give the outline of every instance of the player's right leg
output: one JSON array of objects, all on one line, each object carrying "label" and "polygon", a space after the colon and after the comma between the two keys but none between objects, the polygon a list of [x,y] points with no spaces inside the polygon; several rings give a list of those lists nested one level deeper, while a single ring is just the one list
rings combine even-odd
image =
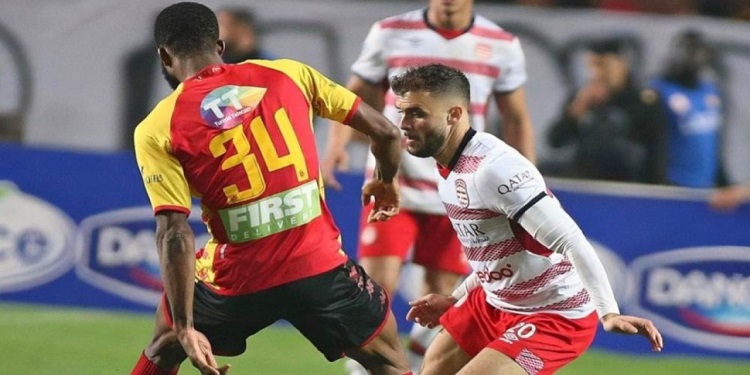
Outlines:
[{"label": "player's right leg", "polygon": [[447,331],[442,330],[435,338],[428,348],[420,370],[420,375],[452,375],[458,373],[472,358],[464,352]]},{"label": "player's right leg", "polygon": [[[446,215],[429,215],[423,214],[418,216],[419,220],[419,233],[415,242],[413,262],[425,267],[425,282],[423,295],[434,293],[446,295],[451,294],[457,285],[460,278],[468,273],[470,269],[462,248],[456,236],[451,223]],[[439,327],[429,328],[414,323],[409,334],[408,354],[412,367],[417,375],[426,350],[439,331]]]},{"label": "player's right leg", "polygon": [[395,318],[392,312],[389,311],[386,322],[379,334],[364,346],[347,350],[346,355],[360,363],[374,375],[379,374],[398,375],[411,374],[410,367],[404,351],[401,346]]},{"label": "player's right leg", "polygon": [[[391,295],[395,295],[402,266],[415,240],[417,233],[417,224],[412,214],[407,210],[401,210],[400,214],[385,222],[367,223],[367,214],[372,208],[368,206],[362,210],[360,222],[360,231],[358,247],[358,263],[364,268],[371,278],[378,282]],[[346,365],[347,372],[351,375],[367,375],[366,369],[355,361],[348,359]]]},{"label": "player's right leg", "polygon": [[364,365],[369,373],[375,375],[399,375],[410,374],[409,364],[400,342],[394,317],[391,311],[388,295],[382,286],[372,280],[361,266],[350,260],[326,273],[287,284],[281,288],[289,306],[285,313],[284,318],[297,328],[329,361],[335,361],[345,355]]},{"label": "player's right leg", "polygon": [[169,323],[167,314],[165,314],[165,310],[164,298],[157,307],[155,327],[151,341],[142,354],[131,373],[131,375],[176,375],[180,365],[187,357]]}]

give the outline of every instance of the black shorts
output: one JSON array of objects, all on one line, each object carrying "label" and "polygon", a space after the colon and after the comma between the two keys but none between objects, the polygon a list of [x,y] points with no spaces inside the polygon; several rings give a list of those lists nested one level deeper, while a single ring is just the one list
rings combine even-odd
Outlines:
[{"label": "black shorts", "polygon": [[[389,309],[389,303],[386,291],[366,274],[363,268],[351,260],[325,273],[295,281],[255,293],[239,296],[223,296],[215,293],[201,282],[196,283],[194,298],[194,327],[209,338],[214,354],[228,356],[239,355],[245,351],[247,338],[279,320],[286,320],[294,326],[331,362],[343,357],[345,350],[366,345],[371,339],[378,335],[387,320]],[[171,325],[170,309],[166,305],[164,310]]]}]

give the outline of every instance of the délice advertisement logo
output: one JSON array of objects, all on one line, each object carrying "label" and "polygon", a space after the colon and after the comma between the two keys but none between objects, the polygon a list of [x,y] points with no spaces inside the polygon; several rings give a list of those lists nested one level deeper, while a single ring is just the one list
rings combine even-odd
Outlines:
[{"label": "d\u00e9lice advertisement logo", "polygon": [[[154,214],[149,206],[116,210],[91,216],[83,220],[80,225],[78,238],[79,260],[75,270],[80,278],[96,287],[132,301],[155,306],[159,300],[163,289],[159,269],[159,260],[156,246]],[[196,235],[196,250],[202,247],[208,239],[205,227],[197,215],[191,215],[189,221]]]},{"label": "d\u00e9lice advertisement logo", "polygon": [[73,239],[76,224],[62,210],[43,200],[21,191],[11,183],[0,180],[0,292],[10,292],[28,289],[44,284],[62,275],[72,267],[74,262]]},{"label": "d\u00e9lice advertisement logo", "polygon": [[634,314],[650,318],[665,332],[682,341],[696,346],[731,352],[750,353],[750,247],[717,246],[680,249],[643,256],[634,260],[630,266],[632,281],[628,309]]}]

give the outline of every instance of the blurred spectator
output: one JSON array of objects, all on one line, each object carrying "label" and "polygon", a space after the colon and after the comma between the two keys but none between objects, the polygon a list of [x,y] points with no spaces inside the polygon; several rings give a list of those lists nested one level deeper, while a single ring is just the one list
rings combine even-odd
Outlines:
[{"label": "blurred spectator", "polygon": [[667,152],[667,179],[669,183],[681,186],[701,188],[709,188],[725,184],[725,180],[721,166],[721,130],[723,125],[722,100],[719,87],[714,81],[706,78],[713,55],[713,51],[701,33],[694,30],[688,30],[680,33],[673,38],[660,76],[651,82],[651,86],[659,95],[663,107],[666,111],[668,121],[666,142]]},{"label": "blurred spectator", "polygon": [[[142,121],[156,103],[157,98],[164,97],[168,91],[167,85],[154,85],[160,80],[154,79],[159,75],[160,67],[155,46],[151,43],[147,43],[130,52],[125,58],[123,66],[124,105],[122,119],[123,123],[122,148],[133,149],[133,131],[136,125]],[[262,50],[259,46],[259,40],[253,13],[245,8],[225,8],[217,12],[220,29],[220,38],[225,41],[226,47],[223,56],[224,61],[228,63],[235,63],[250,59],[274,59],[272,55]]]},{"label": "blurred spectator", "polygon": [[222,56],[225,63],[238,63],[250,59],[273,59],[272,55],[262,49],[260,46],[254,15],[250,10],[243,8],[223,8],[217,12],[217,18],[219,22],[220,33],[220,37],[226,44],[226,48]]},{"label": "blurred spectator", "polygon": [[665,120],[656,95],[653,91],[640,89],[633,81],[627,51],[628,47],[623,40],[612,38],[592,43],[587,57],[588,83],[572,94],[563,107],[560,117],[550,128],[547,139],[552,147],[574,146],[575,154],[571,164],[546,167],[548,173],[566,177],[652,183],[661,183],[664,178],[663,136]]}]

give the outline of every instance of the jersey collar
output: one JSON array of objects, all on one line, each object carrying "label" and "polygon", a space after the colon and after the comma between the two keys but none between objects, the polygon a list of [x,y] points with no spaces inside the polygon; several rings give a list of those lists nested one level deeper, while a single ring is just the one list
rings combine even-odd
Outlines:
[{"label": "jersey collar", "polygon": [[457,30],[452,30],[440,28],[430,23],[428,19],[428,8],[425,8],[423,12],[423,20],[427,27],[434,31],[440,35],[447,40],[453,39],[462,35],[467,32],[473,27],[475,19],[473,15],[471,21],[467,27],[463,29]]},{"label": "jersey collar", "polygon": [[461,155],[469,142],[477,132],[473,128],[469,128],[458,147],[455,153],[451,159],[448,166],[444,166],[438,163],[438,170],[441,175],[445,180],[456,165]]},{"label": "jersey collar", "polygon": [[205,67],[189,79],[194,80],[201,80],[215,75],[220,74],[226,70],[222,64],[212,64]]}]

